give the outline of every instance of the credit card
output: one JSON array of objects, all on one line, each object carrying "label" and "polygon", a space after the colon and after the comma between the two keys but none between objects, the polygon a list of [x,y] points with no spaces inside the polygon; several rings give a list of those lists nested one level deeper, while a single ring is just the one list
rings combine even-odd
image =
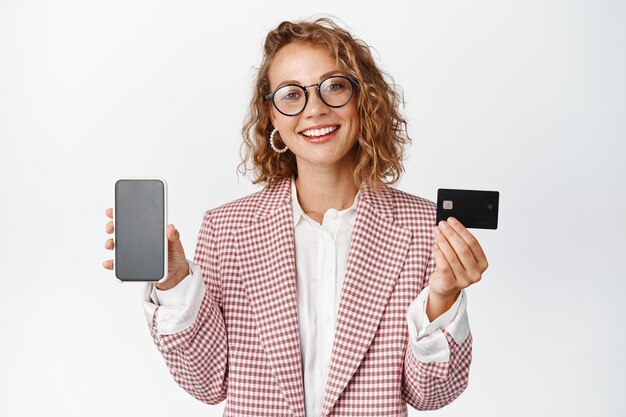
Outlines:
[{"label": "credit card", "polygon": [[497,229],[498,215],[499,192],[497,191],[452,189],[438,188],[437,205],[437,224],[442,220],[446,220],[450,217],[454,217],[460,221],[466,228],[491,229]]}]

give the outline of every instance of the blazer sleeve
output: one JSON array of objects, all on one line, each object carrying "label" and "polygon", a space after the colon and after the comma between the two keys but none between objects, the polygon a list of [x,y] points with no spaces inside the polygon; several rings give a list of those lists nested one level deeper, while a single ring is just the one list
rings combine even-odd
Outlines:
[{"label": "blazer sleeve", "polygon": [[[200,401],[210,404],[217,404],[226,398],[228,379],[228,360],[226,328],[221,306],[222,301],[217,243],[209,210],[204,215],[197,242],[191,273],[201,275],[203,284],[198,285],[199,289],[191,289],[187,293],[191,297],[201,297],[200,303],[188,299],[185,306],[176,306],[151,304],[152,316],[148,322],[152,338],[176,382],[190,394]],[[180,329],[180,323],[185,321],[184,316],[189,317],[187,328]]]},{"label": "blazer sleeve", "polygon": [[[433,355],[427,363],[425,355],[418,357],[409,339],[405,353],[402,394],[405,401],[418,410],[430,410],[440,408],[450,403],[464,391],[468,384],[468,380],[472,348],[472,337],[468,324],[460,341],[458,336],[459,332],[446,327],[438,329],[428,336],[433,343],[447,343],[449,350],[449,355]],[[426,269],[424,287],[428,282],[430,275],[436,270],[436,264],[433,252],[431,250],[429,262]],[[466,315],[460,319],[456,319],[450,324],[457,327],[459,322],[467,322]],[[448,330],[452,330],[457,337],[457,341]],[[466,314],[464,304],[461,314]],[[419,343],[430,342],[421,339]]]}]

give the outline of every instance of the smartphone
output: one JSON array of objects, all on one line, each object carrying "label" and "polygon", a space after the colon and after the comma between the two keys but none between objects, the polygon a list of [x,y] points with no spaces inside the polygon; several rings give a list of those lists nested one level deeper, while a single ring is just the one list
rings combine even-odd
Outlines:
[{"label": "smartphone", "polygon": [[492,229],[497,229],[498,215],[499,191],[470,190],[458,189],[448,189],[438,188],[436,221],[437,225],[441,220],[447,220],[448,217],[455,217],[467,228]]},{"label": "smartphone", "polygon": [[167,226],[167,182],[162,178],[120,178],[116,180],[115,185],[113,217],[114,225],[114,268],[116,278],[122,282],[131,281],[161,281],[166,279],[168,268],[167,261],[168,257]]}]

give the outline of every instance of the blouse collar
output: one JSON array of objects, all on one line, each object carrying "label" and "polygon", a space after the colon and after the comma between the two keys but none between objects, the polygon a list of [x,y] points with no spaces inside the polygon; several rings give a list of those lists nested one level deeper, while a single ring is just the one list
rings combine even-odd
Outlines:
[{"label": "blouse collar", "polygon": [[[335,215],[340,217],[352,226],[354,225],[359,197],[359,195],[361,190],[359,190],[355,196],[353,204],[348,208],[339,211],[331,207],[327,212],[332,214],[325,214],[331,216]],[[295,184],[295,177],[291,176],[291,196],[293,212],[294,227],[296,227],[302,217],[310,218],[302,210],[297,197],[297,190]]]}]

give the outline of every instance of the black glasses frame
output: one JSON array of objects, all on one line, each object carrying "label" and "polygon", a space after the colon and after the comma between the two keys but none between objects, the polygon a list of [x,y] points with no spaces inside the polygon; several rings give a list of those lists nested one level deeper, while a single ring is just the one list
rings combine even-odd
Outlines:
[{"label": "black glasses frame", "polygon": [[[308,102],[309,95],[308,94],[308,88],[312,87],[316,87],[317,94],[324,104],[332,108],[339,108],[344,106],[349,103],[355,92],[358,88],[358,84],[355,79],[349,76],[339,75],[331,75],[317,83],[306,86],[302,86],[297,84],[290,84],[282,85],[273,92],[269,93],[264,96],[266,100],[271,101],[274,107],[277,111],[286,116],[296,116],[304,111]],[[349,81],[353,87],[350,97],[344,104],[337,106],[330,105],[322,97],[320,89],[321,84],[331,78],[343,78]],[[281,111],[275,103],[274,98],[277,91],[288,86],[298,87],[303,90],[305,97],[305,102],[303,108],[299,112],[292,114],[288,114]]]}]

